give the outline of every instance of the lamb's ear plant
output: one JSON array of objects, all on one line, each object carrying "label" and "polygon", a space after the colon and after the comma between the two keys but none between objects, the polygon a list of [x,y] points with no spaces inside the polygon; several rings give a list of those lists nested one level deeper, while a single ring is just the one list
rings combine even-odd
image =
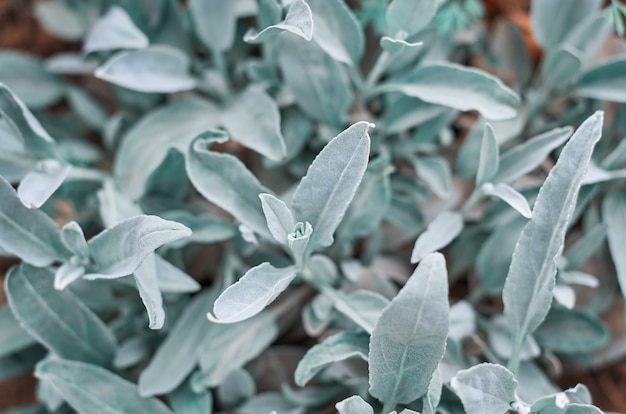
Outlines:
[{"label": "lamb's ear plant", "polygon": [[3,282],[8,304],[0,306],[0,381],[31,370],[37,379],[37,401],[28,412],[281,413],[512,413],[567,414],[600,412],[584,384],[563,391],[554,384],[563,364],[596,369],[626,356],[618,333],[609,331],[606,314],[621,302],[626,288],[626,229],[625,58],[596,58],[613,25],[621,34],[623,6],[615,0],[603,10],[600,0],[531,0],[531,29],[543,53],[533,58],[516,25],[484,23],[484,6],[479,0],[217,0],[99,1],[46,0],[37,3],[36,14],[44,28],[62,39],[82,43],[82,50],[42,59],[15,51],[0,51],[0,254],[12,260]]}]

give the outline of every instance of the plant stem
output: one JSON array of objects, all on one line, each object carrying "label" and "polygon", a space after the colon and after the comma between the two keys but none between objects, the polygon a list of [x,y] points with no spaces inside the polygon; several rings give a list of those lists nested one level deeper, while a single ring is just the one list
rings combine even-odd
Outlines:
[{"label": "plant stem", "polygon": [[371,89],[382,74],[385,68],[387,61],[389,57],[389,53],[387,51],[383,51],[378,57],[373,66],[369,72],[366,81],[366,85],[368,89]]},{"label": "plant stem", "polygon": [[397,404],[395,401],[391,400],[385,402],[382,409],[381,414],[388,414],[394,410]]},{"label": "plant stem", "polygon": [[521,349],[523,341],[519,340],[519,336],[516,335],[513,343],[513,347],[512,351],[511,356],[508,362],[507,367],[512,373],[516,375],[519,367],[519,356]]}]

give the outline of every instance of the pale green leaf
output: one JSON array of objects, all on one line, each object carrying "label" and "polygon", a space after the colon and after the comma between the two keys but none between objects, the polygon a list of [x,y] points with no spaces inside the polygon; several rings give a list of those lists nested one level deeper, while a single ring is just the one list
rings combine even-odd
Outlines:
[{"label": "pale green leaf", "polygon": [[85,38],[83,45],[83,51],[87,53],[120,49],[138,49],[147,47],[149,44],[149,40],[146,36],[134,23],[126,11],[122,8],[118,6],[112,6],[109,11],[96,21],[90,31]]},{"label": "pale green leaf", "polygon": [[578,96],[622,103],[626,101],[626,59],[615,58],[588,69],[582,76],[575,91]]},{"label": "pale green leaf", "polygon": [[70,5],[64,1],[58,0],[41,1],[34,4],[34,13],[40,23],[48,32],[52,33],[57,37],[66,41],[79,41],[89,29],[90,20],[73,9]]},{"label": "pale green leaf", "polygon": [[599,0],[570,0],[566,1],[554,0],[532,0],[530,10],[531,29],[534,36],[538,43],[544,50],[548,50],[564,40],[573,27],[584,18],[598,10],[603,1]]},{"label": "pale green leaf", "polygon": [[294,231],[295,227],[295,223],[292,212],[286,204],[281,200],[270,194],[259,194],[263,210],[267,223],[268,228],[275,240],[283,245],[287,245],[288,239],[288,235]]},{"label": "pale green leaf", "polygon": [[17,190],[18,195],[23,204],[29,207],[39,208],[59,187],[67,177],[71,169],[70,165],[64,165],[54,159],[39,161],[37,169],[26,174],[21,180]]},{"label": "pale green leaf", "polygon": [[504,314],[510,325],[515,327],[513,356],[510,363],[513,371],[517,370],[517,355],[527,336],[534,331],[544,319],[550,308],[553,296],[552,291],[555,283],[556,267],[555,259],[560,255],[563,249],[564,239],[570,217],[574,211],[578,193],[595,145],[602,135],[603,112],[596,112],[581,125],[566,145],[541,188],[534,206],[532,218],[525,227],[516,246],[503,291]]},{"label": "pale green leaf", "polygon": [[414,167],[419,179],[427,184],[428,186],[436,196],[442,199],[447,199],[451,196],[453,189],[452,174],[449,163],[445,158],[438,156],[420,156],[414,161]]},{"label": "pale green leaf", "polygon": [[603,221],[607,224],[606,234],[611,255],[617,274],[617,278],[622,291],[626,296],[626,255],[624,255],[623,250],[626,245],[626,197],[624,193],[620,191],[613,191],[606,196],[602,204]]},{"label": "pale green leaf", "polygon": [[386,33],[392,37],[396,37],[401,33],[408,37],[419,32],[428,25],[434,16],[438,6],[438,2],[434,0],[393,0],[386,9]]},{"label": "pale green leaf", "polygon": [[3,358],[30,346],[34,345],[36,341],[20,324],[13,314],[9,306],[5,304],[5,306],[0,307],[0,358]]},{"label": "pale green leaf", "polygon": [[196,79],[189,73],[191,64],[189,57],[182,51],[171,46],[163,45],[155,45],[137,50],[117,53],[101,66],[95,70],[94,75],[98,78],[122,87],[141,92],[152,93],[171,93],[194,89],[196,85]]},{"label": "pale green leaf", "polygon": [[382,49],[386,51],[392,55],[399,55],[406,51],[415,50],[423,46],[423,42],[408,42],[404,40],[396,39],[392,38],[388,36],[383,36],[380,41],[380,45]]},{"label": "pale green leaf", "polygon": [[54,277],[54,288],[58,290],[64,290],[68,285],[82,277],[85,273],[85,268],[83,265],[72,263],[75,260],[71,260],[70,262],[62,264],[59,268],[56,269]]},{"label": "pale green leaf", "polygon": [[10,270],[5,283],[5,287],[11,308],[16,317],[28,332],[48,349],[58,356],[75,360],[107,365],[113,358],[116,346],[115,338],[106,325],[69,291],[58,291],[53,288],[53,274],[48,270],[23,264]]},{"label": "pale green leaf", "polygon": [[496,174],[499,168],[499,151],[498,146],[493,129],[489,123],[485,123],[483,137],[480,152],[479,162],[476,177],[476,186],[478,187],[492,180]]},{"label": "pale green leaf", "polygon": [[188,6],[195,31],[202,42],[207,48],[221,52],[227,51],[232,45],[234,41],[236,28],[236,2],[232,1],[214,0],[190,0]]},{"label": "pale green leaf", "polygon": [[529,204],[524,196],[512,187],[505,183],[501,183],[494,185],[487,184],[483,186],[486,195],[497,197],[508,204],[521,214],[524,218],[531,218],[532,214]]},{"label": "pale green leaf", "polygon": [[156,264],[156,255],[152,254],[148,254],[140,265],[134,270],[133,275],[139,294],[146,309],[148,315],[149,329],[161,329],[165,321],[165,312],[163,308],[163,301],[157,277]]},{"label": "pale green leaf", "polygon": [[256,392],[256,383],[250,372],[243,368],[239,368],[231,371],[224,379],[218,388],[217,393],[220,403],[227,405],[237,405],[253,396]]},{"label": "pale green leaf", "polygon": [[445,247],[449,244],[460,234],[464,226],[462,214],[455,212],[445,211],[440,214],[429,224],[427,229],[416,240],[411,256],[411,263],[417,263],[428,255]]},{"label": "pale green leaf", "polygon": [[162,402],[155,398],[145,399],[138,394],[136,385],[103,368],[88,363],[66,360],[46,360],[36,365],[35,376],[41,380],[49,381],[57,392],[75,409],[79,412],[96,412],[110,414],[134,413],[173,414]]},{"label": "pale green leaf", "polygon": [[372,406],[365,401],[358,395],[354,395],[343,400],[334,405],[337,409],[339,414],[375,414]]},{"label": "pale green leaf", "polygon": [[61,237],[62,241],[69,251],[82,258],[86,258],[89,257],[89,248],[82,229],[76,221],[71,221],[63,226],[61,230]]},{"label": "pale green leaf", "polygon": [[465,409],[468,414],[503,414],[508,413],[512,403],[516,401],[515,393],[517,386],[517,381],[512,373],[503,366],[494,364],[484,363],[468,369],[460,371],[457,374],[451,381],[451,385],[461,400]]},{"label": "pale green leaf", "polygon": [[287,11],[285,18],[282,22],[267,27],[258,33],[252,29],[248,30],[244,37],[244,41],[255,44],[260,43],[283,31],[287,31],[299,36],[308,41],[312,40],[313,32],[313,17],[310,6],[303,0],[296,0],[291,2]]},{"label": "pale green leaf", "polygon": [[191,276],[158,255],[156,253],[154,256],[156,268],[156,276],[159,289],[164,292],[179,293],[186,293],[198,291],[201,287],[199,283]]},{"label": "pale green leaf", "polygon": [[576,81],[580,74],[582,67],[582,62],[576,51],[565,46],[550,50],[544,59],[541,71],[542,81],[542,88],[549,90],[561,90],[565,88]]},{"label": "pale green leaf", "polygon": [[372,334],[370,342],[369,369],[370,394],[383,401],[396,403],[407,404],[426,394],[432,376],[444,354],[449,322],[448,287],[445,259],[440,253],[434,253],[424,258],[406,284],[383,312]]},{"label": "pale green leaf", "polygon": [[377,322],[381,315],[383,310],[389,305],[389,301],[385,297],[378,293],[372,291],[359,289],[349,293],[345,294],[338,292],[333,295],[329,293],[329,297],[333,300],[335,308],[341,313],[350,319],[366,331],[371,334],[375,327]]},{"label": "pale green leaf", "polygon": [[580,353],[593,351],[606,344],[610,338],[610,334],[607,328],[601,320],[580,310],[574,309],[568,309],[557,307],[553,307],[549,312],[545,319],[535,332],[534,336],[539,344],[543,347],[548,348],[556,352],[565,353]]},{"label": "pale green leaf", "polygon": [[168,395],[168,401],[174,410],[176,414],[211,414],[213,411],[213,400],[212,393],[208,390],[204,390],[200,392],[194,391],[190,385],[189,381],[186,381]]}]

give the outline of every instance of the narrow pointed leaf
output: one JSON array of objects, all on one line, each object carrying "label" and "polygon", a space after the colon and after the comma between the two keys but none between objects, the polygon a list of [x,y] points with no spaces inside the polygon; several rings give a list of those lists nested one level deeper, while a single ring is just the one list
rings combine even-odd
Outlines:
[{"label": "narrow pointed leaf", "polygon": [[590,69],[583,74],[575,91],[577,95],[585,97],[622,103],[626,101],[626,94],[625,90],[626,82],[626,76],[624,72],[626,68],[626,59],[615,59],[603,63]]},{"label": "narrow pointed leaf", "polygon": [[447,274],[443,255],[435,253],[424,258],[406,284],[383,312],[371,336],[369,359],[369,392],[381,401],[407,404],[421,397],[427,393],[431,378],[444,354],[446,339],[448,333],[449,315]]},{"label": "narrow pointed leaf", "polygon": [[483,363],[468,369],[460,371],[451,381],[451,385],[461,400],[465,409],[468,414],[482,414],[486,413],[501,414],[508,413],[511,408],[511,403],[516,401],[515,393],[517,386],[517,381],[512,373],[503,366],[489,363]]},{"label": "narrow pointed leaf", "polygon": [[487,195],[496,197],[507,203],[521,214],[524,218],[531,218],[532,214],[529,204],[525,197],[512,187],[507,184],[501,183],[492,186],[483,187]]},{"label": "narrow pointed leaf", "polygon": [[191,276],[161,257],[157,254],[155,254],[156,274],[157,282],[160,290],[164,292],[183,293],[195,292],[201,289],[200,284]]},{"label": "narrow pointed leaf", "polygon": [[309,5],[303,0],[294,0],[289,6],[285,19],[281,22],[267,27],[258,33],[251,29],[244,35],[244,41],[251,43],[260,43],[270,38],[283,31],[287,31],[299,36],[308,41],[312,40],[313,32],[313,16]]},{"label": "narrow pointed leaf", "polygon": [[491,181],[498,171],[499,165],[499,151],[498,146],[493,129],[490,124],[486,123],[484,129],[477,174],[476,177],[476,186],[478,187],[487,182]]},{"label": "narrow pointed leaf", "polygon": [[456,212],[445,211],[437,216],[429,225],[427,229],[417,239],[414,246],[411,257],[411,263],[417,263],[429,254],[439,250],[445,247],[455,239],[461,232],[464,226],[461,214]]},{"label": "narrow pointed leaf", "polygon": [[504,314],[511,327],[515,327],[513,356],[511,366],[513,371],[517,370],[515,359],[526,337],[535,330],[545,317],[551,305],[555,281],[556,267],[555,259],[561,254],[569,219],[574,211],[578,193],[595,145],[600,138],[602,130],[603,114],[598,111],[582,124],[566,145],[539,192],[533,211],[533,217],[524,228],[516,246],[503,291]]},{"label": "narrow pointed leaf", "polygon": [[145,35],[134,23],[126,11],[122,8],[118,6],[113,6],[108,12],[95,22],[92,28],[84,40],[83,49],[85,53],[118,49],[137,49],[149,46],[149,40]]},{"label": "narrow pointed leaf", "polygon": [[61,230],[61,235],[62,241],[69,251],[78,256],[84,258],[89,257],[89,248],[82,229],[76,221],[71,221],[63,226]]},{"label": "narrow pointed leaf", "polygon": [[156,263],[155,255],[149,254],[137,269],[134,270],[133,274],[140,296],[148,314],[149,326],[150,329],[162,329],[165,319],[165,313],[163,307],[163,301],[157,278]]},{"label": "narrow pointed leaf", "polygon": [[294,231],[295,225],[295,221],[292,213],[288,206],[281,200],[270,194],[260,194],[259,196],[267,223],[268,228],[275,240],[286,246],[288,241],[287,236]]}]

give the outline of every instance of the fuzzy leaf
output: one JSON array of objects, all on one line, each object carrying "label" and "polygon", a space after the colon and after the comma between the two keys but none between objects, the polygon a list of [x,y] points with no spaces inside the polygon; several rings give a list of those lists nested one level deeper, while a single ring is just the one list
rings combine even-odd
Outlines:
[{"label": "fuzzy leaf", "polygon": [[374,414],[374,411],[371,405],[370,405],[359,396],[358,395],[354,395],[343,400],[337,403],[335,406],[339,414]]},{"label": "fuzzy leaf", "polygon": [[568,309],[553,307],[547,315],[546,318],[537,329],[534,336],[539,344],[556,352],[565,353],[576,353],[591,352],[606,344],[610,338],[610,334],[607,328],[601,320],[588,314],[583,311],[575,309]]},{"label": "fuzzy leaf", "polygon": [[264,28],[261,32],[257,33],[253,29],[249,29],[244,37],[244,41],[255,44],[260,43],[283,31],[287,31],[299,36],[308,41],[312,40],[313,32],[313,17],[310,6],[303,0],[294,0],[289,6],[285,18],[282,22]]},{"label": "fuzzy leaf", "polygon": [[87,53],[119,49],[138,49],[147,47],[149,44],[149,40],[145,35],[134,23],[126,11],[122,8],[118,6],[114,6],[95,23],[92,28],[85,38],[83,46],[83,51]]},{"label": "fuzzy leaf", "polygon": [[281,200],[270,194],[260,194],[259,196],[267,223],[269,230],[276,241],[284,245],[287,245],[288,239],[288,235],[292,233],[295,227],[295,221],[292,213],[288,206]]},{"label": "fuzzy leaf", "polygon": [[386,9],[386,31],[389,36],[395,37],[400,33],[404,33],[407,38],[417,33],[427,26],[434,16],[438,5],[436,0],[393,0]]},{"label": "fuzzy leaf", "polygon": [[613,59],[591,68],[584,73],[578,84],[576,91],[577,95],[585,97],[622,103],[626,101],[626,75],[623,73],[626,68],[626,59]]},{"label": "fuzzy leaf", "polygon": [[459,371],[451,381],[451,385],[461,400],[465,409],[468,414],[482,414],[486,413],[499,414],[506,414],[511,408],[511,403],[516,401],[515,393],[517,386],[517,381],[514,375],[503,366],[494,364],[484,363],[468,369]]},{"label": "fuzzy leaf", "polygon": [[38,208],[41,207],[50,196],[57,190],[67,177],[71,169],[70,165],[64,165],[53,159],[40,161],[39,165],[43,167],[41,171],[36,170],[28,173],[22,178],[18,187],[17,192],[20,199],[25,206]]},{"label": "fuzzy leaf", "polygon": [[626,292],[626,256],[622,253],[626,242],[626,196],[621,192],[612,192],[607,195],[602,204],[603,219],[607,226],[606,234],[611,255],[617,274],[617,278],[619,282],[622,292]]},{"label": "fuzzy leaf", "polygon": [[15,317],[9,306],[5,304],[5,306],[0,307],[0,358],[3,358],[23,349],[35,344],[36,340],[23,328]]},{"label": "fuzzy leaf", "polygon": [[521,214],[524,218],[531,218],[532,214],[530,207],[525,197],[512,187],[507,184],[499,183],[494,186],[492,185],[487,185],[483,187],[486,194],[500,199],[508,204]]},{"label": "fuzzy leaf", "polygon": [[464,226],[462,215],[456,212],[445,211],[440,214],[431,222],[426,230],[416,240],[411,256],[411,263],[417,263],[429,254],[439,250],[445,247],[455,239],[461,232]]},{"label": "fuzzy leaf", "polygon": [[334,303],[335,309],[350,319],[371,335],[383,310],[388,306],[389,302],[385,297],[376,292],[360,289],[347,294],[340,293],[330,296]]},{"label": "fuzzy leaf", "polygon": [[210,49],[221,52],[227,51],[233,45],[236,28],[236,2],[217,0],[190,0],[188,5],[189,9],[196,33],[204,45]]},{"label": "fuzzy leaf", "polygon": [[480,154],[477,174],[476,177],[476,186],[478,187],[486,183],[491,181],[498,171],[499,165],[499,153],[498,144],[495,137],[493,129],[489,123],[485,124]]},{"label": "fuzzy leaf", "polygon": [[531,0],[530,15],[532,32],[538,43],[545,51],[563,41],[574,26],[596,10],[598,10],[603,1],[599,0],[571,0],[564,2],[557,0]]}]

